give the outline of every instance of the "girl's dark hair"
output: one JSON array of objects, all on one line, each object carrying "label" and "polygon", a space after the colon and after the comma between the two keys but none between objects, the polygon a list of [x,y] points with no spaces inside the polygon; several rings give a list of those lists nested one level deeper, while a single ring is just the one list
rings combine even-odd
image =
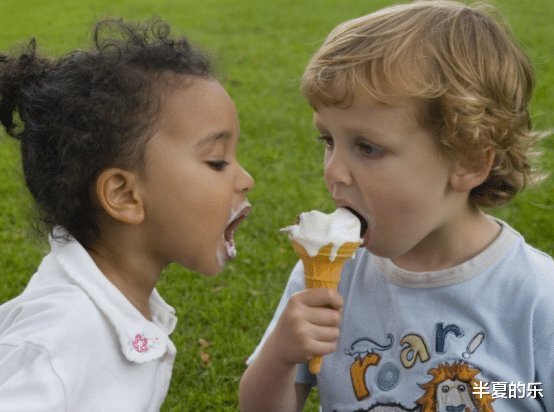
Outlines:
[{"label": "girl's dark hair", "polygon": [[27,186],[36,201],[42,222],[51,230],[55,226],[61,226],[87,248],[98,235],[95,203],[91,195],[91,190],[99,173],[109,167],[136,169],[141,166],[146,143],[155,131],[162,93],[172,87],[177,75],[213,77],[214,73],[208,57],[194,47],[184,38],[170,38],[170,28],[165,22],[155,19],[143,24],[134,24],[117,19],[105,19],[96,23],[93,32],[93,48],[89,51],[76,50],[58,59],[48,59],[37,55],[35,40],[31,40],[19,56],[0,55],[0,121],[8,134],[20,140],[23,170]]}]

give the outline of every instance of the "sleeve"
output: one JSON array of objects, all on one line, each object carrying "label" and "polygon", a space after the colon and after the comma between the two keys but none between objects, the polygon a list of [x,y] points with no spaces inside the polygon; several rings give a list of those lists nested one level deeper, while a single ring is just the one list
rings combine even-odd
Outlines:
[{"label": "sleeve", "polygon": [[[274,329],[291,296],[305,288],[304,271],[301,261],[298,261],[292,271],[286,287],[274,315],[261,340],[255,350],[246,361],[247,365],[251,364],[261,350],[268,337]],[[308,367],[308,363],[298,364],[298,370],[296,380],[297,383],[316,385],[315,376],[310,373]]]},{"label": "sleeve", "polygon": [[[554,411],[554,353],[552,350],[552,343],[554,339],[554,260],[549,256],[541,253],[533,256],[535,259],[534,263],[537,270],[535,277],[538,281],[536,285],[537,295],[534,313],[532,314],[533,324],[533,331],[534,361],[536,374],[535,381],[527,384],[533,386],[526,391],[540,401],[546,411]],[[535,387],[540,389],[535,391]]]},{"label": "sleeve", "polygon": [[551,301],[551,296],[546,306],[548,309],[548,317],[543,309],[538,317],[537,315],[539,326],[534,329],[542,334],[541,338],[535,336],[535,350],[534,354],[536,373],[536,377],[535,382],[527,384],[533,386],[528,389],[528,393],[532,393],[538,399],[542,402],[546,411],[554,411],[554,353],[552,350],[552,343],[554,340],[554,305]]},{"label": "sleeve", "polygon": [[0,411],[7,412],[66,411],[65,403],[64,386],[52,367],[49,354],[43,347],[28,343],[13,345],[0,343]]}]

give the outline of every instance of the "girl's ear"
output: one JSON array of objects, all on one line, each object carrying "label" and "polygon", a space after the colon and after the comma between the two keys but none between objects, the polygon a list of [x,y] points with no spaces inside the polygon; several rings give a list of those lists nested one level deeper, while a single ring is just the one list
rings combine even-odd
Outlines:
[{"label": "girl's ear", "polygon": [[132,172],[117,168],[111,168],[103,171],[97,178],[95,188],[95,193],[99,203],[106,213],[116,220],[124,223],[136,225],[142,223],[145,216],[143,204],[139,194],[136,176]]},{"label": "girl's ear", "polygon": [[469,165],[463,165],[459,160],[455,166],[450,181],[452,187],[455,191],[462,192],[468,192],[483,183],[488,178],[495,156],[495,154],[492,148],[488,148],[481,158],[477,161],[473,162]]}]

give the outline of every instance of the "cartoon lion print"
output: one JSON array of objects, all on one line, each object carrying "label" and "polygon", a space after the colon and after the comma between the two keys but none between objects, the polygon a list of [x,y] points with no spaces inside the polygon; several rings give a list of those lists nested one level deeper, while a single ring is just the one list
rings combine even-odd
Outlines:
[{"label": "cartoon lion print", "polygon": [[471,368],[466,362],[455,362],[454,364],[444,363],[440,364],[437,368],[432,368],[428,373],[434,377],[427,383],[420,385],[425,392],[425,394],[415,402],[421,406],[421,412],[470,412],[474,411],[493,412],[494,410],[491,405],[494,400],[490,394],[475,396],[472,389],[481,383],[475,377],[481,370]]}]

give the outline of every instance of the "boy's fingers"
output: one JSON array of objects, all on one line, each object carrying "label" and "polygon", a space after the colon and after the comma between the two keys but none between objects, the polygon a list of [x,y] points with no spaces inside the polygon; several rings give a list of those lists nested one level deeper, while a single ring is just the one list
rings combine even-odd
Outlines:
[{"label": "boy's fingers", "polygon": [[303,302],[306,306],[315,307],[328,307],[336,310],[340,310],[343,305],[343,299],[341,295],[335,290],[329,289],[318,288],[314,289],[308,289],[302,292],[303,294],[302,298]]},{"label": "boy's fingers", "polygon": [[311,352],[313,356],[319,356],[328,354],[336,351],[337,345],[336,340],[331,340],[333,341],[313,341],[312,345]]},{"label": "boy's fingers", "polygon": [[321,326],[338,327],[340,324],[342,316],[341,312],[338,310],[325,307],[308,308],[306,319],[311,323],[316,326]]},{"label": "boy's fingers", "polygon": [[312,333],[312,337],[315,341],[320,342],[336,342],[340,335],[340,331],[338,327],[316,327]]}]

